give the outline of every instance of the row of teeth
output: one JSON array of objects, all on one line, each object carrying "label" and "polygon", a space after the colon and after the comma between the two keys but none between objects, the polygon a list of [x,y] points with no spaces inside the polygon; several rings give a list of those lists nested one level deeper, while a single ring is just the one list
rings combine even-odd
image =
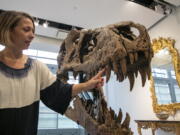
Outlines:
[{"label": "row of teeth", "polygon": [[[89,134],[94,135],[117,135],[124,135],[129,134],[127,135],[132,135],[132,132],[130,128],[129,129],[130,121],[130,117],[128,113],[127,112],[124,121],[123,118],[123,114],[120,108],[118,113],[117,115],[111,108],[109,110],[106,105],[105,107],[102,101],[101,104],[101,106],[103,109],[104,110],[99,112],[99,113],[94,114],[99,116],[98,117],[96,118],[90,114],[91,112],[91,110],[86,110],[90,108],[86,106],[90,103],[86,100],[82,100],[82,99],[77,97],[74,101],[73,104],[74,108],[70,107],[70,109],[69,107],[65,114],[66,116],[74,121],[75,121],[86,129]],[[97,109],[94,107],[95,106],[91,104],[92,105],[90,109]],[[103,121],[99,121],[99,117],[102,117]],[[78,112],[80,111],[81,113]]]},{"label": "row of teeth", "polygon": [[[106,72],[105,74],[106,78],[106,82],[108,82],[110,78],[111,74],[111,70],[112,72],[113,70],[117,77],[117,80],[121,82],[128,77],[130,84],[130,90],[132,90],[134,84],[135,78],[138,74],[138,70],[140,74],[142,81],[142,86],[144,86],[146,81],[147,76],[149,80],[150,76],[150,68],[149,64],[152,58],[150,50],[144,51],[144,56],[145,62],[140,65],[135,64],[138,63],[138,54],[137,52],[129,53],[127,48],[128,57],[130,64],[129,62],[127,66],[127,61],[126,58],[121,58],[121,56],[116,56],[115,57],[115,58],[109,58],[110,59],[109,62],[107,62],[97,65],[98,63],[95,64],[96,66],[96,69],[92,64],[93,70],[91,67],[91,71],[88,71],[87,74],[86,79],[90,79],[92,77],[97,74],[100,69],[100,68],[104,67],[106,68]],[[84,30],[80,33],[80,37],[75,40],[76,45],[81,43],[83,38],[88,32],[88,30]],[[92,51],[95,46],[95,44],[93,40],[91,40],[87,43],[89,44],[88,50],[91,51]],[[126,41],[124,46],[128,47],[130,41],[128,41],[128,39],[123,38],[122,40]],[[146,34],[146,33],[141,35],[143,39],[146,39],[148,37]],[[134,70],[129,70],[129,68],[128,66],[132,66],[130,65],[134,66]],[[75,79],[78,74],[78,72],[73,72]],[[141,32],[139,33],[144,33],[144,26],[142,29],[140,26]],[[150,45],[147,43],[146,43],[145,42],[146,46]],[[144,67],[141,65],[146,64]],[[130,25],[134,25],[132,24],[130,23]],[[141,45],[143,46],[145,46],[145,45]],[[117,60],[116,57],[118,57]],[[127,41],[127,46],[126,44]],[[122,54],[117,54],[120,55]],[[138,44],[140,45],[142,44]],[[148,48],[150,47],[146,47]],[[86,67],[85,65],[84,67]]]},{"label": "row of teeth", "polygon": [[[87,77],[86,80],[90,79],[92,77],[98,73],[102,68],[102,67],[106,68],[105,73],[106,78],[106,82],[108,82],[111,76],[111,71],[115,71],[114,72],[116,75],[118,81],[121,82],[128,77],[130,84],[130,90],[132,90],[135,81],[135,77],[139,76],[138,75],[138,71],[140,73],[142,81],[142,86],[144,86],[146,81],[146,78],[150,79],[151,70],[150,67],[150,58],[151,58],[150,54],[147,54],[147,52],[144,52],[144,62],[140,63],[138,63],[138,55],[137,53],[131,54],[129,54],[130,63],[127,66],[127,60],[124,58],[118,61],[114,61],[116,60],[110,58],[109,62],[99,65],[88,73],[86,77]],[[73,72],[73,75],[75,79],[78,74],[78,72]],[[101,67],[101,68],[99,67],[100,65]],[[133,68],[133,69],[131,68],[132,66]]]},{"label": "row of teeth", "polygon": [[[101,104],[100,108],[101,107],[102,107],[99,111],[99,113],[94,114],[94,109],[98,108],[93,106],[95,105],[90,104],[87,102],[82,102],[85,107],[86,110],[88,114],[100,124],[104,124],[108,127],[112,128],[119,127],[123,128],[128,129],[130,121],[130,117],[128,113],[126,113],[126,116],[123,122],[122,121],[123,116],[122,111],[123,110],[119,109],[118,115],[110,108],[108,111],[107,104]],[[121,125],[122,126],[117,126],[117,125]],[[102,111],[103,110],[105,111]]]}]

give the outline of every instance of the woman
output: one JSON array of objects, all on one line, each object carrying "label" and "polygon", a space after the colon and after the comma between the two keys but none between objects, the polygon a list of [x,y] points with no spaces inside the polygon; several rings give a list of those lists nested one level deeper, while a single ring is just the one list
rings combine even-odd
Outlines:
[{"label": "woman", "polygon": [[4,45],[5,49],[0,52],[0,135],[36,135],[37,133],[39,102],[40,99],[50,108],[55,111],[62,114],[65,112],[72,98],[80,92],[97,87],[103,86],[103,82],[102,75],[104,70],[100,71],[97,75],[90,80],[84,83],[76,84],[72,85],[68,84],[64,84],[58,80],[56,78],[49,70],[46,65],[37,60],[32,59],[22,53],[24,49],[28,49],[28,48],[35,35],[34,34],[35,29],[34,22],[32,17],[26,13],[13,11],[6,11],[0,14],[0,43]]}]

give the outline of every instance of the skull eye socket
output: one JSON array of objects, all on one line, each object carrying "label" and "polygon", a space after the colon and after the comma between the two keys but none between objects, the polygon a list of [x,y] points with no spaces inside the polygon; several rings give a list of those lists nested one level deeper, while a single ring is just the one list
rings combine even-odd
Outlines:
[{"label": "skull eye socket", "polygon": [[93,34],[87,34],[84,36],[84,40],[83,38],[82,44],[80,50],[80,54],[81,58],[80,56],[80,61],[83,62],[83,57],[87,55],[91,52],[92,52],[94,47],[95,47],[94,41],[92,35]]}]

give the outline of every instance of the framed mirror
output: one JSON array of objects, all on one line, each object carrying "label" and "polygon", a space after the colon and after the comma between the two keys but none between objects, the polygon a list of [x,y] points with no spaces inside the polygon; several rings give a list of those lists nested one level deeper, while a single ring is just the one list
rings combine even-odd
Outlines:
[{"label": "framed mirror", "polygon": [[179,55],[178,50],[174,48],[175,40],[174,40],[170,38],[164,38],[160,37],[159,39],[154,39],[152,42],[152,47],[154,52],[154,56],[151,63],[152,72],[150,81],[151,85],[150,89],[152,96],[153,105],[153,109],[155,113],[167,112],[168,113],[175,114],[176,110],[180,109],[180,59]]}]

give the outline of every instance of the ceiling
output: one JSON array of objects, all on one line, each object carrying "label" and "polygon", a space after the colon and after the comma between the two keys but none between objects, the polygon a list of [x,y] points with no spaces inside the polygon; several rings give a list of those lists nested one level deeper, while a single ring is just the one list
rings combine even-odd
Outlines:
[{"label": "ceiling", "polygon": [[132,21],[143,24],[144,25],[148,28],[151,26],[163,17],[163,15],[155,12],[153,10],[146,8],[142,6],[126,0],[89,0],[50,0],[14,0],[0,0],[0,9],[9,10],[18,10],[27,12],[34,16],[53,21],[81,27],[88,28],[94,28],[99,27],[118,22],[125,21]]},{"label": "ceiling", "polygon": [[[95,28],[118,22],[125,21],[133,21],[137,23],[143,24],[147,28],[149,28],[155,24],[165,16],[152,10],[142,6],[134,3],[127,0],[74,0],[0,0],[0,9],[7,10],[15,10],[27,12],[33,16],[36,17],[45,19],[56,22],[68,24],[73,26],[77,26],[85,28]],[[36,34],[57,39],[61,39],[65,37],[67,33],[61,32],[57,29],[51,28],[46,29],[40,26],[36,27]],[[164,0],[172,4],[176,7],[180,5],[180,0]],[[48,44],[59,44],[59,42],[55,43],[53,39],[53,43],[45,43]],[[35,43],[40,41],[34,40]],[[55,48],[54,51],[58,51]],[[43,41],[43,45],[45,44]]]},{"label": "ceiling", "polygon": [[180,0],[164,0],[167,2],[175,6],[180,6]]}]

